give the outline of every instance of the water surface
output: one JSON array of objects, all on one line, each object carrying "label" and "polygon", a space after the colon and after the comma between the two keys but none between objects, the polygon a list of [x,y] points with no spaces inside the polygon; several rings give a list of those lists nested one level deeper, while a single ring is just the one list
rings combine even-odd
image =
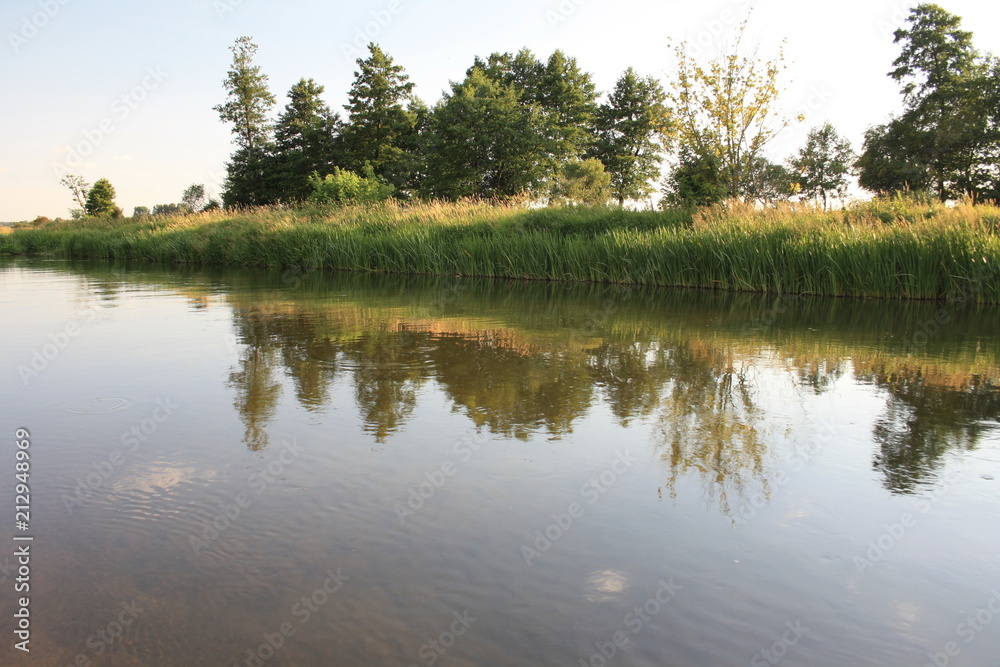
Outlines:
[{"label": "water surface", "polygon": [[[12,478],[14,429],[30,429],[32,510],[31,655],[14,650],[9,612],[0,665],[70,665],[81,656],[97,665],[918,665],[945,658],[954,665],[996,665],[1000,649],[1000,384],[999,309],[964,305],[787,298],[598,286],[277,271],[249,272],[23,260],[0,264],[2,401],[7,479]],[[14,606],[11,545],[0,556],[4,610]],[[13,507],[13,483],[4,482],[0,498]]]}]

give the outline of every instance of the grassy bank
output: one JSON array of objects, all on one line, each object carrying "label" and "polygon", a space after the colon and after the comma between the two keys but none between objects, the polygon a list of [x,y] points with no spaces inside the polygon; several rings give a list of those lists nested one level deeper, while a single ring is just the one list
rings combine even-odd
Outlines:
[{"label": "grassy bank", "polygon": [[19,228],[0,237],[0,250],[14,253],[238,266],[278,266],[390,272],[626,283],[782,293],[895,298],[940,298],[956,296],[977,302],[1000,303],[1000,207],[963,205],[952,207],[899,201],[864,204],[846,210],[825,212],[791,205],[764,211],[738,205],[693,213],[574,208],[532,210],[477,202],[389,205],[328,211],[262,210],[237,213],[216,212],[169,219],[79,220]]}]

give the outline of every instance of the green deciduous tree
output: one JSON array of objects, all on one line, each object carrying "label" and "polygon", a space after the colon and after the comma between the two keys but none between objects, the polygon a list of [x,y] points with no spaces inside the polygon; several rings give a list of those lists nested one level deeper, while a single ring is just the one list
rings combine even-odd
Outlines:
[{"label": "green deciduous tree", "polygon": [[201,184],[193,184],[183,191],[182,202],[188,207],[191,212],[197,212],[203,209],[206,197],[205,190],[205,186]]},{"label": "green deciduous tree", "polygon": [[95,182],[93,186],[88,193],[85,208],[87,216],[104,217],[115,217],[121,214],[115,202],[116,193],[114,187],[107,179],[103,178]]},{"label": "green deciduous tree", "polygon": [[610,175],[613,196],[621,205],[627,200],[642,199],[654,191],[653,180],[658,176],[663,152],[663,140],[669,128],[670,114],[665,104],[666,96],[660,84],[651,77],[641,77],[630,67],[618,80],[606,103],[601,104],[596,113],[596,128],[597,138],[589,154],[601,161]]},{"label": "green deciduous tree", "polygon": [[509,198],[537,189],[548,173],[545,149],[546,138],[541,129],[540,113],[536,105],[522,104],[521,96],[513,86],[500,82],[478,67],[473,67],[463,82],[452,84],[452,89],[435,108],[431,115],[428,128],[426,193],[435,196],[454,198],[479,196]]},{"label": "green deciduous tree", "polygon": [[328,205],[370,204],[384,201],[393,195],[393,187],[375,174],[369,164],[364,171],[364,175],[359,175],[353,172],[334,167],[332,173],[322,178],[315,173],[307,179],[312,191],[308,199],[311,204]]},{"label": "green deciduous tree", "polygon": [[745,20],[739,28],[732,49],[704,65],[699,64],[688,54],[686,44],[682,43],[676,48],[677,76],[669,96],[675,115],[674,136],[682,150],[688,150],[693,155],[716,155],[728,197],[750,199],[754,197],[746,189],[751,169],[767,145],[790,122],[777,111],[777,102],[780,95],[779,76],[785,68],[783,50],[772,61],[762,60],[740,53],[747,24]]},{"label": "green deciduous tree", "polygon": [[688,208],[709,206],[726,199],[728,192],[721,170],[719,157],[713,153],[702,155],[693,152],[690,148],[682,147],[676,164],[668,177],[661,206],[678,206]]},{"label": "green deciduous tree", "polygon": [[585,160],[574,160],[564,164],[554,180],[550,204],[563,203],[580,204],[592,206],[602,206],[608,203],[612,196],[611,185],[611,175],[606,172],[603,163],[595,158],[589,158]]},{"label": "green deciduous tree", "polygon": [[989,165],[998,137],[990,119],[995,117],[994,86],[987,61],[972,46],[972,33],[961,29],[961,19],[936,5],[924,3],[912,8],[905,26],[895,31],[895,41],[902,49],[888,75],[900,84],[904,99],[904,112],[886,125],[869,131],[859,164],[861,185],[880,191],[900,190],[900,184],[913,188],[913,181],[919,181],[921,187],[931,188],[941,201],[964,195],[981,196],[992,186]]},{"label": "green deciduous tree", "polygon": [[265,189],[265,166],[270,140],[268,115],[275,102],[275,98],[268,88],[268,78],[253,61],[258,49],[250,37],[239,37],[231,48],[233,61],[224,83],[227,94],[227,101],[214,107],[224,122],[232,123],[237,149],[227,166],[227,180],[223,197],[227,206],[268,204],[271,198]]},{"label": "green deciduous tree", "polygon": [[557,49],[544,64],[529,49],[525,48],[516,53],[493,53],[485,61],[477,57],[473,66],[467,72],[467,76],[477,68],[490,79],[503,87],[514,89],[523,105],[535,108],[537,125],[534,129],[542,139],[539,157],[546,179],[555,179],[563,164],[583,157],[595,140],[594,125],[597,109],[597,93],[590,74],[581,70],[576,59]]},{"label": "green deciduous tree", "polygon": [[826,210],[829,194],[844,197],[849,185],[849,178],[855,158],[849,141],[839,135],[829,122],[812,129],[807,136],[806,143],[789,162],[802,196],[821,199]]},{"label": "green deciduous tree", "polygon": [[71,216],[75,218],[83,217],[86,206],[87,197],[90,187],[81,175],[66,175],[59,182],[69,189],[79,208],[70,209]]}]

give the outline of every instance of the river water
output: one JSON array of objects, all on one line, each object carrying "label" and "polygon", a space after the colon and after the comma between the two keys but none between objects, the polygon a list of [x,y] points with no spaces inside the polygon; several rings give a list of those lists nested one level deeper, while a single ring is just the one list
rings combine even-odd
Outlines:
[{"label": "river water", "polygon": [[[9,259],[0,264],[2,451],[0,498],[9,509],[0,561],[4,665],[497,665],[997,665],[1000,648],[1000,309],[968,305],[772,297],[603,286],[288,271],[238,271]],[[15,649],[16,576],[15,535],[30,535],[30,654]],[[14,524],[15,430],[30,432],[30,527],[20,532]]]}]

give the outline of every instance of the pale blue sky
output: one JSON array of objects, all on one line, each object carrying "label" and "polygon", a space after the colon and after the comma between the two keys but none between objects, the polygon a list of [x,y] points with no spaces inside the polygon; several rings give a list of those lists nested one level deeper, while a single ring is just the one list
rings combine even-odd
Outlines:
[{"label": "pale blue sky", "polygon": [[[355,54],[344,55],[363,30],[407,69],[421,99],[433,104],[452,80],[461,79],[474,56],[529,47],[543,59],[558,47],[577,59],[603,92],[609,90],[626,67],[667,80],[674,65],[669,39],[704,43],[706,56],[714,52],[712,33],[723,28],[731,33],[752,4],[751,39],[767,57],[775,53],[783,38],[789,67],[782,102],[789,115],[804,111],[807,122],[789,130],[772,147],[770,158],[780,161],[801,144],[809,127],[829,119],[859,148],[864,129],[901,107],[896,85],[885,76],[898,51],[890,33],[913,3],[851,0],[826,4],[769,0],[707,0],[701,3],[622,0],[509,0],[503,3],[457,3],[438,0],[368,0],[348,2],[237,0],[177,0],[171,3],[116,0],[6,0],[0,8],[0,80],[6,93],[0,116],[4,130],[0,154],[0,221],[63,216],[74,203],[58,181],[65,163],[78,155],[69,172],[82,174],[90,182],[107,176],[118,190],[118,203],[130,214],[134,206],[175,202],[190,183],[204,183],[217,195],[231,149],[229,129],[211,108],[225,98],[221,83],[230,62],[229,46],[241,35],[251,35],[260,47],[258,59],[282,108],[288,88],[301,77],[312,77],[326,87],[326,101],[339,110],[353,79]],[[958,0],[941,5],[961,17],[981,50],[1000,52],[1000,7],[979,1]]]}]

